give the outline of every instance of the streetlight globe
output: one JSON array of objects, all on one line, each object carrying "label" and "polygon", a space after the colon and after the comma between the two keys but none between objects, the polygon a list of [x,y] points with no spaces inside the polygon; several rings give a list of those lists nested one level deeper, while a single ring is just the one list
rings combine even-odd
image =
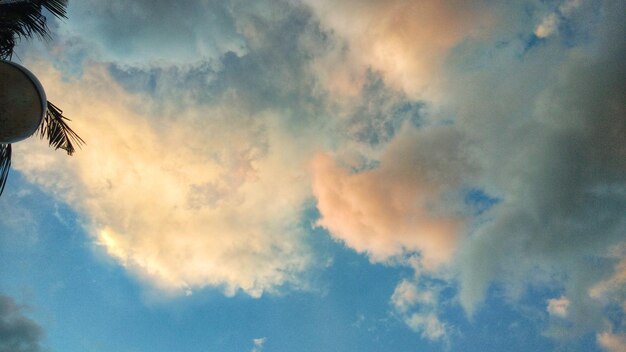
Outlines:
[{"label": "streetlight globe", "polygon": [[47,109],[46,105],[47,101],[44,89],[37,78],[28,70],[22,66],[13,62],[0,60],[0,144],[6,144],[18,142],[33,135],[41,123]]}]

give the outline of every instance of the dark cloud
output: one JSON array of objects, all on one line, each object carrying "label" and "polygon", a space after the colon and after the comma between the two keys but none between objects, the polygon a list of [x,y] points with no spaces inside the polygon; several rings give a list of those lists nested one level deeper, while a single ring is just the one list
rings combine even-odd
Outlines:
[{"label": "dark cloud", "polygon": [[0,352],[36,352],[41,351],[40,342],[43,334],[41,328],[35,322],[23,315],[22,309],[11,297],[0,295]]},{"label": "dark cloud", "polygon": [[[460,125],[470,135],[474,136],[482,171],[481,182],[503,200],[486,213],[487,222],[468,240],[461,261],[461,299],[470,312],[493,281],[504,282],[512,295],[519,295],[531,282],[556,280],[572,302],[572,318],[583,324],[598,327],[601,323],[601,312],[587,292],[590,287],[611,273],[611,262],[604,259],[611,248],[623,242],[626,231],[626,138],[626,123],[623,93],[626,89],[626,68],[623,64],[626,53],[623,37],[626,33],[624,23],[618,14],[624,11],[623,3],[608,1],[604,3],[601,20],[592,11],[589,22],[601,22],[593,32],[594,44],[590,46],[586,38],[579,38],[576,47],[567,51],[556,40],[534,48],[521,60],[512,58],[505,66],[509,71],[498,73],[497,69],[476,74],[472,81],[474,89],[459,95],[466,104]],[[499,79],[502,74],[508,74],[506,82]]]},{"label": "dark cloud", "polygon": [[[462,161],[474,167],[466,169],[459,168],[454,154],[444,148],[452,142],[426,138],[434,130],[427,123],[420,129],[419,148],[433,157],[422,168],[435,175],[455,175],[463,180],[444,189],[452,193],[459,186],[478,190],[493,203],[478,213],[476,222],[464,232],[451,266],[460,280],[460,302],[471,315],[483,300],[491,284],[505,286],[510,301],[515,302],[533,285],[547,285],[567,297],[571,303],[568,318],[577,323],[575,333],[603,330],[604,304],[588,294],[590,288],[610,276],[618,260],[608,253],[625,240],[626,228],[626,110],[623,96],[626,89],[625,43],[624,3],[617,1],[592,2],[562,1],[553,5],[569,12],[566,18],[539,42],[529,45],[528,40],[542,18],[551,14],[554,8],[531,16],[518,8],[506,6],[499,15],[511,17],[517,25],[493,35],[465,39],[446,56],[441,109],[426,117],[429,121],[453,119],[449,124],[456,141],[461,141]],[[359,207],[374,209],[379,204],[397,203],[353,197],[347,185],[327,194],[338,204],[349,204],[352,199],[359,199]],[[382,109],[385,100],[365,89],[364,102],[372,102],[374,115],[389,118],[393,110]],[[378,187],[397,187],[411,182],[402,182],[391,177],[379,178],[362,193],[370,195]],[[360,211],[351,216],[340,215],[345,224],[363,214],[373,229],[371,213]],[[385,132],[389,120],[373,118],[374,126]],[[325,218],[339,213],[336,206],[320,210]],[[415,152],[395,152],[404,165]],[[374,142],[383,134],[356,134],[361,138]],[[364,179],[371,170],[354,174],[353,179]],[[418,230],[402,237],[407,241],[418,237]],[[367,113],[362,115],[359,126],[368,126]],[[403,214],[405,219],[413,219],[418,213],[414,211]],[[378,235],[367,238],[382,241],[392,236]],[[341,231],[328,226],[335,237],[341,238]],[[379,172],[385,168],[382,163],[373,170]],[[360,251],[359,243],[347,244]],[[438,164],[437,160],[455,160]],[[370,81],[365,87],[375,87]]]}]

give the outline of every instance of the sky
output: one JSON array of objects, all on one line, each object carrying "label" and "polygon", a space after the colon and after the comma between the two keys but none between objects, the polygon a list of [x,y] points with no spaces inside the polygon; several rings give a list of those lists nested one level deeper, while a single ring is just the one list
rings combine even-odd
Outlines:
[{"label": "sky", "polygon": [[42,82],[49,100],[62,109],[86,144],[71,158],[33,138],[14,144],[12,171],[0,203],[0,352],[80,352],[503,351],[626,351],[626,20],[626,2],[618,0],[359,0],[234,0],[136,1],[69,0],[67,20],[49,19],[52,41],[20,41],[12,58],[32,71]]}]

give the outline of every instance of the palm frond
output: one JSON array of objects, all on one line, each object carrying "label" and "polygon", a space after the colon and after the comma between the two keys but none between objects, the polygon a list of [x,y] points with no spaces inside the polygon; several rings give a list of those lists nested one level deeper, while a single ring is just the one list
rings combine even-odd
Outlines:
[{"label": "palm frond", "polygon": [[44,119],[36,132],[43,140],[44,136],[48,141],[50,146],[56,149],[63,149],[71,156],[75,151],[75,146],[79,147],[85,143],[83,139],[76,134],[69,126],[66,121],[71,121],[67,117],[63,116],[63,112],[57,107],[49,101],[47,103],[47,110]]},{"label": "palm frond", "polygon": [[6,1],[0,4],[0,58],[6,59],[10,58],[13,52],[13,48],[18,40],[22,38],[30,38],[34,36],[38,36],[44,39],[50,39],[49,30],[47,25],[46,18],[42,13],[42,8],[44,8],[57,18],[66,18],[66,14],[67,0],[23,0],[21,1]]},{"label": "palm frond", "polygon": [[11,35],[4,35],[2,29],[0,29],[0,60],[10,60],[13,53],[13,49],[16,44],[15,36]]},{"label": "palm frond", "polygon": [[35,2],[44,7],[57,18],[66,18],[66,11],[68,0],[38,0],[33,2]]},{"label": "palm frond", "polygon": [[7,181],[11,164],[11,159],[12,149],[11,144],[0,144],[0,195],[2,194]]},{"label": "palm frond", "polygon": [[19,37],[31,37],[35,35],[46,38],[48,38],[48,29],[45,16],[42,15],[41,10],[41,5],[33,1],[21,1],[23,2],[10,3],[1,5],[2,11],[0,14],[0,22],[2,25],[3,30],[7,31]]}]

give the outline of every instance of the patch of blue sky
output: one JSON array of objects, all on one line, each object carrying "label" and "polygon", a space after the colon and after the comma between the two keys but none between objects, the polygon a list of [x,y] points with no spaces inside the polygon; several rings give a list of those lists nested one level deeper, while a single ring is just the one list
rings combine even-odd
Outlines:
[{"label": "patch of blue sky", "polygon": [[523,53],[525,53],[529,51],[529,50],[546,42],[547,40],[546,38],[542,38],[533,33],[529,35],[522,39],[523,44],[524,42]]},{"label": "patch of blue sky", "polygon": [[501,201],[501,199],[497,197],[491,195],[487,193],[483,190],[479,188],[468,188],[462,191],[464,195],[463,199],[465,204],[470,207],[470,211],[472,215],[477,216],[487,211]]},{"label": "patch of blue sky", "polygon": [[[423,351],[421,345],[428,346],[438,351],[444,350],[470,352],[533,351],[553,351],[555,347],[555,341],[549,338],[542,330],[547,324],[546,299],[555,297],[559,291],[555,289],[549,290],[545,289],[529,290],[522,296],[516,304],[512,304],[511,299],[500,284],[491,285],[486,295],[484,304],[480,306],[472,316],[468,316],[457,299],[458,286],[452,282],[448,282],[422,274],[417,280],[418,289],[436,293],[438,302],[436,313],[439,319],[446,327],[447,332],[445,337],[438,341],[428,341],[421,339],[420,349],[407,349]],[[576,343],[585,346],[591,346],[595,344],[594,340],[587,336]],[[409,309],[409,315],[423,311],[419,303]],[[582,352],[588,350],[575,348],[569,350]],[[597,351],[592,348],[587,351]],[[419,335],[418,331],[412,334]]]},{"label": "patch of blue sky", "polygon": [[[436,289],[439,303],[436,313],[449,330],[448,338],[438,341],[430,341],[421,337],[419,332],[413,331],[401,321],[402,317],[392,313],[390,305],[386,306],[379,302],[389,302],[395,286],[402,280],[413,276],[412,269],[405,267],[394,268],[381,265],[372,265],[364,256],[336,245],[321,228],[312,232],[317,240],[318,247],[325,246],[333,259],[332,266],[322,273],[330,284],[326,287],[328,298],[344,300],[341,305],[353,311],[359,317],[360,325],[370,326],[371,335],[363,340],[367,345],[357,348],[352,347],[327,349],[341,351],[353,350],[366,351],[439,351],[443,350],[460,351],[553,351],[555,344],[539,329],[546,324],[546,299],[555,297],[559,291],[555,289],[545,289],[529,290],[523,297],[520,305],[513,305],[505,295],[499,285],[492,285],[486,296],[485,303],[472,317],[468,317],[457,300],[458,288],[453,282],[448,282],[422,274],[417,281],[419,289]],[[597,351],[592,336],[586,336],[581,341],[577,341],[582,347],[573,351],[591,351]],[[471,194],[475,202],[494,202],[495,200],[481,191],[476,190]],[[421,308],[417,305],[411,308],[409,312],[419,312]],[[353,307],[370,307],[358,309]]]},{"label": "patch of blue sky", "polygon": [[454,322],[453,329],[453,350],[460,350],[469,352],[532,351],[553,351],[553,346],[550,340],[542,335],[532,318],[526,316],[520,311],[514,308],[499,295],[497,289],[491,288],[487,295],[488,305],[481,306],[469,320],[462,310],[452,310],[443,315],[441,319],[447,319]]}]

